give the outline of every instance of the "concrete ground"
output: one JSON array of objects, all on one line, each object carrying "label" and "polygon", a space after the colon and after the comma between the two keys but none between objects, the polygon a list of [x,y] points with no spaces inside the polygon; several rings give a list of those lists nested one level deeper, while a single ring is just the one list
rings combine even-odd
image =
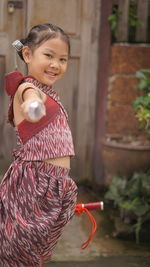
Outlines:
[{"label": "concrete ground", "polygon": [[[102,211],[94,211],[93,214],[96,219],[98,225],[98,229],[94,236],[93,240],[85,250],[80,249],[83,242],[84,242],[88,239],[91,229],[91,225],[88,217],[86,214],[82,214],[79,218],[76,214],[65,230],[54,252],[52,259],[50,263],[44,265],[43,267],[81,267],[134,267],[150,267],[150,246],[146,245],[136,245],[135,242],[127,242],[119,240],[110,236],[109,231],[103,231],[102,226],[105,222],[103,221],[104,217]],[[79,192],[79,201],[88,202],[92,200],[95,201],[95,196],[91,195],[87,192],[82,189]],[[101,197],[99,200],[102,201]]]},{"label": "concrete ground", "polygon": [[95,261],[77,262],[52,262],[48,264],[44,265],[44,267],[149,267],[150,265],[150,259],[146,257],[147,258],[139,257],[127,257],[122,256],[118,257],[105,257],[107,258],[101,257]]}]

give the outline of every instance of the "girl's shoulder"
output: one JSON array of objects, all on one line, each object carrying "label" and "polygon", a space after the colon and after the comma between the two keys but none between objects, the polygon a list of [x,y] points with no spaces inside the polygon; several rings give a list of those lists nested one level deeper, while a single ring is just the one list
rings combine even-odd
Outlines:
[{"label": "girl's shoulder", "polygon": [[15,71],[17,72],[12,72],[5,74],[4,81],[4,87],[6,92],[9,96],[13,96],[16,92],[19,86],[26,78],[26,77],[30,77],[28,76],[23,76],[21,72]]}]

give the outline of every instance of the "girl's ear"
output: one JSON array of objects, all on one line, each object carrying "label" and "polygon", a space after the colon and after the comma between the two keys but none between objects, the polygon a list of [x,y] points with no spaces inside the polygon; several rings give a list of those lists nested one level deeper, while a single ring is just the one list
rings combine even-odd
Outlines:
[{"label": "girl's ear", "polygon": [[24,59],[25,63],[28,63],[26,64],[30,63],[30,61],[32,53],[31,49],[27,46],[24,46],[22,49],[22,55]]}]

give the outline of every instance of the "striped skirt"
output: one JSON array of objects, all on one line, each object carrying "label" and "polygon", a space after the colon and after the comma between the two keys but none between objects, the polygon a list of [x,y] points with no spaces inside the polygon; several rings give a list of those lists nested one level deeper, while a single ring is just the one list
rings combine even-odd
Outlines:
[{"label": "striped skirt", "polygon": [[17,160],[12,163],[0,185],[0,261],[3,267],[40,267],[45,262],[49,260],[64,227],[74,214],[75,210],[77,193],[77,188],[75,183],[69,176],[69,169],[53,165],[45,162],[37,161],[21,161]]}]

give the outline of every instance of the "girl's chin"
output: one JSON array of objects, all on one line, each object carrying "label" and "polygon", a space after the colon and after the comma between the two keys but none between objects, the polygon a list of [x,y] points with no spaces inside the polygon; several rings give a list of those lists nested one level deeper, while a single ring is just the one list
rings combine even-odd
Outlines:
[{"label": "girl's chin", "polygon": [[46,79],[43,79],[44,84],[46,84],[50,86],[52,86],[57,80],[57,78],[55,77],[51,77],[47,76],[47,77],[44,78]]},{"label": "girl's chin", "polygon": [[42,82],[40,83],[47,85],[48,86],[52,86],[54,83],[55,82],[48,79],[43,79],[39,81]]},{"label": "girl's chin", "polygon": [[32,76],[39,81],[39,82],[43,84],[52,87],[50,86],[54,86],[52,85],[58,80],[55,76],[54,78],[52,77],[46,76],[48,75],[43,75],[43,77],[41,77],[37,76],[39,77]]}]

